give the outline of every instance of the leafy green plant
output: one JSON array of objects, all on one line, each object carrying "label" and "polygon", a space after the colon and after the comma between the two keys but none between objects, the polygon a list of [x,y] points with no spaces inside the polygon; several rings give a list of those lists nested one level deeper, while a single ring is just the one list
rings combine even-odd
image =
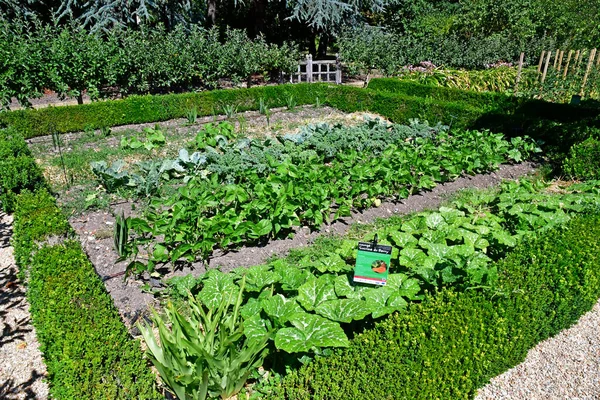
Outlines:
[{"label": "leafy green plant", "polygon": [[195,107],[191,107],[186,113],[186,118],[189,124],[194,124],[197,122],[198,114],[198,109]]},{"label": "leafy green plant", "polygon": [[180,400],[193,399],[205,400],[207,396],[229,398],[239,392],[252,372],[261,365],[268,351],[266,347],[271,336],[271,328],[267,325],[253,325],[242,320],[240,312],[245,284],[243,278],[239,290],[226,293],[214,292],[211,298],[202,298],[202,303],[190,295],[188,299],[189,316],[184,315],[171,304],[166,307],[166,321],[154,312],[153,321],[158,330],[160,346],[156,340],[151,326],[137,324],[148,347],[148,355],[159,372],[162,379]]},{"label": "leafy green plant", "polygon": [[107,126],[104,126],[100,128],[101,134],[103,137],[107,137],[111,135],[112,133],[112,132],[111,128]]},{"label": "leafy green plant", "polygon": [[263,115],[266,115],[269,108],[264,98],[260,98],[259,101],[259,113]]},{"label": "leafy green plant", "polygon": [[122,136],[120,144],[122,148],[130,149],[134,150],[142,147],[149,151],[162,146],[166,143],[166,139],[158,123],[154,128],[144,128],[145,140],[143,141],[134,136],[129,138]]},{"label": "leafy green plant", "polygon": [[224,106],[223,104],[222,110],[225,115],[228,119],[232,119],[234,117],[238,110],[238,106],[237,105],[229,104],[225,104]]},{"label": "leafy green plant", "polygon": [[316,97],[315,102],[315,108],[321,108],[322,106],[322,104],[319,97]]},{"label": "leafy green plant", "polygon": [[58,150],[60,157],[65,181],[65,185],[69,186],[71,182],[68,178],[65,165],[63,154],[62,155],[61,140],[59,135],[57,132],[53,132],[52,136],[53,144],[55,150]]},{"label": "leafy green plant", "polygon": [[297,105],[297,103],[293,95],[289,95],[286,99],[286,106],[289,111],[294,111],[294,110]]}]

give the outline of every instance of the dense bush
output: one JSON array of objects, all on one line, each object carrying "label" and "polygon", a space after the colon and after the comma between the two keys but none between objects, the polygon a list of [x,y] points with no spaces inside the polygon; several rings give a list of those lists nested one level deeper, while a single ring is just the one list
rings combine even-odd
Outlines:
[{"label": "dense bush", "polygon": [[261,37],[251,40],[242,30],[227,30],[222,41],[218,29],[207,30],[194,26],[189,29],[179,26],[171,31],[166,31],[164,27],[116,30],[102,36],[88,32],[80,26],[70,25],[55,27],[38,23],[9,23],[0,19],[0,55],[4,55],[0,62],[0,106],[7,107],[12,97],[16,97],[22,105],[28,105],[28,99],[41,96],[44,89],[54,90],[61,96],[80,97],[85,90],[93,100],[119,93],[125,95],[189,90],[197,88],[215,88],[223,78],[237,84],[255,74],[262,74],[267,80],[272,75],[279,79],[279,72],[290,72],[296,68],[299,54],[293,46],[269,44]]},{"label": "dense bush", "polygon": [[78,242],[69,241],[62,244],[43,248],[35,254],[30,267],[30,276],[27,296],[30,303],[33,322],[47,368],[51,397],[59,399],[161,399],[155,387],[155,378],[142,356],[138,342],[132,341],[113,304],[112,300]]},{"label": "dense bush", "polygon": [[600,179],[600,141],[596,138],[590,137],[582,142],[574,145],[571,149],[568,156],[563,163],[563,172],[573,179],[587,180],[592,179]]},{"label": "dense bush", "polygon": [[15,200],[16,196],[23,190],[36,190],[45,186],[43,175],[41,169],[37,166],[33,157],[23,138],[14,130],[4,130],[0,132],[0,208],[7,212],[14,212]]},{"label": "dense bush", "polygon": [[395,315],[354,338],[348,349],[337,351],[333,356],[319,358],[287,376],[275,391],[268,394],[268,398],[315,399],[363,398],[368,399],[396,398],[401,399],[448,398],[469,398],[490,379],[523,360],[529,348],[573,324],[579,316],[590,309],[600,295],[600,273],[597,266],[600,261],[600,216],[592,215],[571,221],[566,228],[549,232],[538,239],[521,245],[505,259],[495,265],[500,273],[499,285],[493,291],[456,293],[445,291],[427,296],[423,303],[410,306],[407,312]]}]

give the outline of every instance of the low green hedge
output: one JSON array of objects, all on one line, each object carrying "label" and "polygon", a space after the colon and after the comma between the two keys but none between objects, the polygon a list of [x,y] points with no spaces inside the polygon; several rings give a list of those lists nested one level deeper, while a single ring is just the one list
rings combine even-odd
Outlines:
[{"label": "low green hedge", "polygon": [[288,375],[269,398],[304,399],[341,399],[345,398],[378,399],[469,399],[490,379],[522,361],[531,347],[573,324],[582,314],[590,309],[600,296],[600,215],[588,215],[571,221],[564,229],[551,232],[541,238],[518,246],[516,250],[497,264],[501,277],[499,286],[494,291],[457,293],[445,291],[429,296],[420,304],[411,306],[406,313],[395,315],[356,337],[349,348],[335,352],[333,356],[319,358]]},{"label": "low green hedge", "polygon": [[551,103],[540,100],[534,100],[522,97],[516,97],[499,93],[468,91],[457,89],[425,85],[414,82],[391,78],[377,78],[370,81],[368,89],[376,91],[404,96],[426,97],[445,102],[458,101],[484,110],[473,126],[479,128],[501,129],[504,133],[510,134],[512,128],[518,128],[537,120],[545,120],[563,122],[576,122],[583,118],[599,117],[600,111],[597,107],[575,106],[569,104]]},{"label": "low green hedge", "polygon": [[143,357],[137,341],[132,341],[116,310],[108,293],[78,242],[68,241],[63,244],[42,248],[35,255],[31,264],[28,294],[33,321],[47,368],[52,399],[161,399],[155,388],[155,377]]},{"label": "low green hedge", "polygon": [[46,186],[42,172],[35,162],[28,147],[22,136],[17,133],[13,130],[5,130],[0,133],[0,208],[6,212],[13,212],[14,210],[16,196],[23,190],[36,190]]},{"label": "low green hedge", "polygon": [[56,204],[55,200],[45,188],[36,192],[25,191],[17,197],[12,243],[14,247],[14,254],[17,265],[24,267],[28,266],[34,253],[37,248],[37,243],[40,243],[51,237],[61,238],[65,238],[73,234],[72,230],[67,220]]},{"label": "low green hedge", "polygon": [[459,101],[453,102],[376,92],[353,87],[324,84],[297,84],[240,89],[222,90],[193,93],[149,96],[134,96],[121,100],[111,100],[76,106],[64,106],[39,109],[21,110],[0,114],[0,124],[5,124],[21,132],[28,138],[50,134],[54,132],[61,133],[121,125],[163,121],[176,118],[183,118],[189,110],[196,107],[199,117],[222,113],[223,105],[236,105],[239,112],[259,109],[259,99],[264,98],[270,107],[283,107],[292,95],[297,105],[314,104],[318,96],[321,103],[325,103],[344,111],[371,111],[376,112],[399,123],[406,122],[411,118],[419,118],[445,122],[453,121],[460,126],[467,126],[483,113],[479,108],[465,104]]}]

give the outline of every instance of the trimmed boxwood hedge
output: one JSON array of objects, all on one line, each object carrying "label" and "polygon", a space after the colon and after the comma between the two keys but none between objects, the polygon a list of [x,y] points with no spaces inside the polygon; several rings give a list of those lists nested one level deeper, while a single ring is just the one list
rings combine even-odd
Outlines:
[{"label": "trimmed boxwood hedge", "polygon": [[13,212],[14,210],[16,196],[23,190],[36,190],[46,186],[42,172],[32,156],[30,151],[22,136],[10,128],[0,133],[0,208],[6,212]]},{"label": "trimmed boxwood hedge", "polygon": [[78,242],[67,240],[64,244],[41,248],[34,256],[29,270],[30,276],[27,296],[31,306],[32,318],[47,368],[52,399],[161,399],[155,388],[156,379],[144,358],[138,342],[131,339],[114,306],[111,298]]},{"label": "trimmed boxwood hedge", "polygon": [[121,100],[111,100],[82,105],[53,107],[14,111],[0,114],[0,124],[7,125],[22,133],[26,138],[48,135],[54,132],[62,133],[122,125],[155,122],[184,117],[190,109],[196,108],[199,116],[206,116],[221,112],[223,105],[236,105],[239,111],[258,110],[260,98],[265,99],[270,107],[283,107],[291,95],[298,105],[314,104],[318,96],[320,102],[348,112],[359,111],[371,111],[379,113],[396,122],[405,122],[412,118],[419,118],[445,122],[450,122],[465,127],[484,112],[478,108],[460,101],[450,102],[443,100],[379,92],[352,87],[326,84],[291,84],[285,85],[210,91],[205,92],[163,95],[134,96]]},{"label": "trimmed boxwood hedge", "polygon": [[541,238],[520,245],[507,257],[496,265],[502,276],[499,285],[494,291],[457,293],[447,290],[428,296],[422,303],[411,305],[406,313],[394,315],[354,338],[349,348],[336,351],[333,356],[320,358],[287,375],[269,398],[290,399],[433,399],[469,399],[493,377],[524,360],[528,350],[541,341],[572,325],[584,313],[590,310],[600,296],[600,215],[587,215],[572,220],[565,228],[549,232]]}]

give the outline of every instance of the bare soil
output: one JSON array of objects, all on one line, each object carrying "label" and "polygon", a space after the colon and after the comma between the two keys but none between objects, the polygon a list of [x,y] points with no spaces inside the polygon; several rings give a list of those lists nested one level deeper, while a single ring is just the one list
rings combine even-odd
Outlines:
[{"label": "bare soil", "polygon": [[[503,180],[520,178],[535,172],[535,165],[529,162],[512,165],[502,165],[499,170],[492,173],[461,177],[455,181],[436,186],[433,190],[420,193],[398,202],[384,202],[378,207],[354,213],[349,217],[341,219],[323,228],[317,232],[312,232],[307,227],[297,229],[293,238],[272,241],[261,247],[243,247],[235,251],[223,252],[216,252],[206,265],[198,262],[191,267],[167,273],[164,277],[189,274],[198,275],[210,268],[219,268],[224,271],[260,264],[275,256],[285,256],[291,249],[310,245],[320,235],[344,235],[352,224],[366,224],[374,222],[378,218],[385,218],[394,215],[404,215],[429,209],[436,209],[451,195],[463,189],[472,188],[488,188],[498,184]],[[92,211],[71,219],[71,224],[79,236],[84,248],[111,295],[127,326],[131,328],[133,323],[148,312],[149,307],[158,306],[158,302],[150,292],[142,290],[143,285],[160,286],[160,280],[150,278],[145,280],[130,278],[124,279],[125,262],[115,263],[118,257],[113,248],[112,232],[116,214],[123,212],[129,216],[132,212],[131,203],[122,203],[115,206],[112,212],[104,211]]]}]

